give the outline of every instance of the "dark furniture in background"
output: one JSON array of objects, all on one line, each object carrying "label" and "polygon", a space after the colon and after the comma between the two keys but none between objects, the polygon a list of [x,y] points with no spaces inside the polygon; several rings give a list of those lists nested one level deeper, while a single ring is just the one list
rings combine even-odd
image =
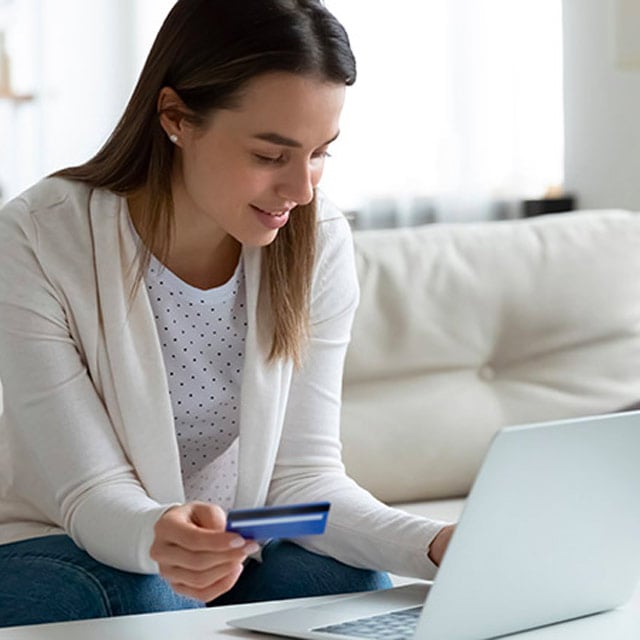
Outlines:
[{"label": "dark furniture in background", "polygon": [[524,200],[522,204],[522,212],[523,218],[546,214],[571,211],[575,209],[576,200],[573,195],[565,195],[565,196],[554,198],[547,198],[528,200]]}]

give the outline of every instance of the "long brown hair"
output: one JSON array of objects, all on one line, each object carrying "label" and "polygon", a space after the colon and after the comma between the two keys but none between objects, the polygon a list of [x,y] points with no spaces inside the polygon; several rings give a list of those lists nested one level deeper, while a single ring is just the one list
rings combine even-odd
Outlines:
[{"label": "long brown hair", "polygon": [[[279,71],[312,75],[331,82],[353,85],[356,75],[355,60],[344,28],[319,0],[179,0],[168,15],[156,38],[124,114],[104,146],[87,163],[59,171],[55,175],[81,181],[129,197],[144,187],[149,196],[136,222],[144,245],[135,286],[139,285],[152,252],[164,262],[169,250],[173,229],[173,208],[171,178],[175,149],[160,125],[156,100],[162,87],[171,87],[189,109],[188,117],[196,125],[203,126],[214,110],[234,108],[242,89],[249,80],[265,73]],[[310,291],[316,240],[316,198],[309,205],[301,206],[271,244],[263,248],[264,272],[269,317],[261,317],[271,336],[270,360],[289,357],[299,366],[308,332]]]}]

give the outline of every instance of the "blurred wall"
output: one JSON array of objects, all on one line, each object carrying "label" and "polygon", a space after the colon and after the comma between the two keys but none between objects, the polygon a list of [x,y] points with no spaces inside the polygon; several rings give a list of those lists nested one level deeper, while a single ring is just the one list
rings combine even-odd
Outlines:
[{"label": "blurred wall", "polygon": [[[565,183],[567,190],[578,194],[580,208],[618,207],[640,211],[640,57],[635,57],[640,40],[640,2],[636,0],[563,0],[564,57],[565,151]],[[636,51],[631,50],[636,42]]]}]

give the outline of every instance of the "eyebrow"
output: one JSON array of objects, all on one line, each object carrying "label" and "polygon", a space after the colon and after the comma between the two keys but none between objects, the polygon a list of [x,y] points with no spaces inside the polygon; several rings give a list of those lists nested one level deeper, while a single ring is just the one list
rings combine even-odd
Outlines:
[{"label": "eyebrow", "polygon": [[[303,146],[300,142],[274,132],[266,132],[264,133],[260,133],[253,135],[253,138],[272,143],[277,145],[296,148],[300,148]],[[331,139],[318,146],[320,147],[327,146],[338,138],[340,132],[337,132]]]}]

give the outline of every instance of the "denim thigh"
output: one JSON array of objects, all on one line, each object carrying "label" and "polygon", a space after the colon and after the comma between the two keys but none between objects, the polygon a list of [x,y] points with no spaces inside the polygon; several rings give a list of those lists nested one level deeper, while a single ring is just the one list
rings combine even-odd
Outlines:
[{"label": "denim thigh", "polygon": [[131,573],[112,568],[97,561],[78,547],[67,535],[55,535],[26,540],[0,546],[0,627],[105,617],[202,607],[201,602],[177,594],[161,576]]},{"label": "denim thigh", "polygon": [[248,563],[235,586],[228,592],[212,601],[208,606],[216,606],[261,601],[376,590],[391,587],[392,583],[387,574],[375,571],[355,568],[328,557],[310,552],[291,542],[285,541],[272,541],[263,548],[262,563],[252,560]]}]

